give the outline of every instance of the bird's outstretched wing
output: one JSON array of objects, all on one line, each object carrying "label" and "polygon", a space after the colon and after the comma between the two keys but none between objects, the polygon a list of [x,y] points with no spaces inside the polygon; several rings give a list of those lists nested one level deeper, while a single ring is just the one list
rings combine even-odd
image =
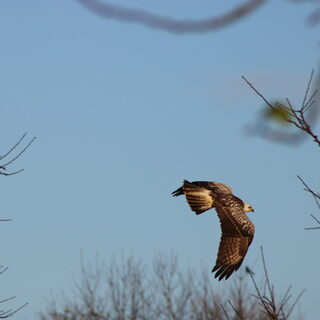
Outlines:
[{"label": "bird's outstretched wing", "polygon": [[243,212],[241,206],[237,205],[237,200],[233,206],[225,206],[217,202],[215,206],[217,210],[221,225],[221,229],[222,233],[217,257],[216,264],[211,272],[216,272],[214,276],[220,280],[224,279],[222,278],[228,279],[234,271],[238,270],[242,263],[249,247],[253,239],[254,233],[254,226],[247,216]]},{"label": "bird's outstretched wing", "polygon": [[192,211],[194,211],[197,215],[202,213],[207,210],[213,207],[214,200],[214,196],[212,191],[193,182],[191,184],[188,180],[184,180],[183,186],[172,192],[173,196],[185,195],[188,203]]}]

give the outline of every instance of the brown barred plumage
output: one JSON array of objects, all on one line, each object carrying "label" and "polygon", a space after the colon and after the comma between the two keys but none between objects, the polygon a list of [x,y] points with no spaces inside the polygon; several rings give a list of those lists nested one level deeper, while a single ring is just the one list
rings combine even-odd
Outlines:
[{"label": "brown barred plumage", "polygon": [[220,280],[229,278],[233,272],[237,271],[241,265],[254,236],[254,225],[246,215],[245,212],[254,211],[252,207],[237,197],[232,194],[232,189],[228,186],[224,184],[216,182],[199,181],[191,182],[184,180],[183,186],[172,192],[173,196],[185,195],[190,208],[198,215],[212,208],[216,209],[220,221],[222,234],[215,266],[211,271],[215,273],[215,277]]}]

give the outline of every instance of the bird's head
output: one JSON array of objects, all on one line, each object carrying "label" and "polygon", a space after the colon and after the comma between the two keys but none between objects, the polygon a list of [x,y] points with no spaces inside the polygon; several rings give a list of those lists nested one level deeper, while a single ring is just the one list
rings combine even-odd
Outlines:
[{"label": "bird's head", "polygon": [[248,203],[244,203],[244,212],[254,212],[254,208],[250,205]]}]

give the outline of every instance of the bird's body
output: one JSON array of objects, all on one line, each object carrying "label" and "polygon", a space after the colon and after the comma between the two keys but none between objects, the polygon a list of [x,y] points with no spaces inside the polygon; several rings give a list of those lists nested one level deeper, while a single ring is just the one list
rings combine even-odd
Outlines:
[{"label": "bird's body", "polygon": [[245,212],[254,211],[252,207],[237,197],[233,195],[232,190],[228,185],[216,182],[199,181],[191,182],[185,180],[182,186],[173,192],[173,196],[185,195],[190,208],[198,215],[212,208],[216,209],[220,221],[222,233],[216,263],[212,271],[215,272],[215,277],[219,277],[219,281],[224,278],[228,279],[233,272],[239,269],[241,265],[254,236],[254,225],[246,215]]}]

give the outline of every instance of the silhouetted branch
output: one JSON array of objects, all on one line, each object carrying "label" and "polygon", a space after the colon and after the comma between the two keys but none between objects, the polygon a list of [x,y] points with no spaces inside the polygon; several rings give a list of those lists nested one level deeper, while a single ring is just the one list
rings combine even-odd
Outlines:
[{"label": "silhouetted branch", "polygon": [[245,320],[245,319],[242,315],[242,313],[237,310],[234,306],[230,300],[228,300],[228,302],[232,309],[240,320]]},{"label": "silhouetted branch", "polygon": [[22,140],[26,137],[27,133],[24,133],[22,136],[14,146],[9,149],[9,151],[2,156],[0,156],[0,160],[1,160],[6,157],[20,144]]},{"label": "silhouetted branch", "polygon": [[221,307],[227,319],[228,320],[230,320],[229,316],[223,305],[224,304],[220,304]]},{"label": "silhouetted branch", "polygon": [[[19,311],[28,305],[28,303],[26,303],[15,309],[9,309],[5,311],[1,310],[0,311],[0,319],[6,319],[11,317]],[[15,298],[14,296],[0,301],[0,304],[6,302]]]},{"label": "silhouetted branch", "polygon": [[320,198],[320,194],[318,193],[317,193],[311,189],[299,175],[297,175],[298,179],[301,181],[305,188],[303,189],[308,192],[313,196],[318,207],[320,210],[320,204],[319,202]]},{"label": "silhouetted branch", "polygon": [[[320,226],[318,227],[310,227],[304,229],[306,230],[315,230],[320,229]],[[311,217],[320,225],[320,220],[316,218],[313,214],[310,214]]]},{"label": "silhouetted branch", "polygon": [[[36,138],[37,137],[33,137],[21,151],[14,157],[10,160],[8,161],[4,164],[0,165],[0,175],[9,176],[17,174],[23,171],[25,169],[22,169],[8,173],[9,172],[6,172],[8,166],[18,159],[25,151],[29,148]],[[18,147],[25,137],[26,137],[27,133],[24,133],[22,136],[14,146],[9,149],[3,156],[0,156],[0,160],[2,160],[8,156]]]},{"label": "silhouetted branch", "polygon": [[[311,83],[314,75],[314,70],[312,70],[304,96],[301,107],[299,109],[295,109],[288,98],[286,98],[286,105],[280,102],[272,103],[266,99],[264,95],[259,92],[252,83],[247,80],[243,75],[242,78],[251,88],[266,104],[273,112],[280,112],[284,115],[282,119],[300,130],[298,134],[297,133],[289,134],[284,132],[280,132],[270,128],[266,129],[261,127],[256,128],[258,133],[265,138],[280,142],[295,143],[301,141],[301,132],[303,132],[312,137],[314,142],[320,147],[320,140],[311,127],[311,123],[315,122],[319,107],[318,105],[312,108],[313,113],[307,119],[306,114],[315,103],[316,102],[315,98],[319,89],[315,89],[309,97]],[[320,83],[320,77],[318,74],[317,85],[318,87]]]},{"label": "silhouetted branch", "polygon": [[305,290],[301,291],[301,292],[296,299],[293,304],[289,307],[288,311],[284,310],[287,308],[289,300],[293,297],[290,295],[291,287],[290,285],[283,297],[277,303],[274,287],[271,283],[268,273],[265,259],[263,249],[261,246],[261,254],[263,266],[265,282],[265,288],[262,292],[259,288],[252,273],[249,274],[254,285],[256,292],[255,298],[258,300],[261,306],[261,311],[271,320],[287,320],[300,299],[303,294]]},{"label": "silhouetted branch", "polygon": [[[27,303],[26,303],[15,309],[1,310],[0,311],[0,319],[4,319],[8,318],[12,316],[27,305],[29,304]],[[1,300],[0,299],[0,304],[2,304],[12,300],[15,299],[15,296],[8,298]],[[0,266],[0,274],[4,273],[8,268],[9,267]]]},{"label": "silhouetted branch", "polygon": [[[298,175],[298,179],[301,181],[304,186],[304,190],[312,195],[314,199],[319,210],[320,210],[320,194],[311,189],[303,179]],[[311,230],[320,229],[320,220],[316,218],[312,213],[311,216],[319,225],[318,227],[310,227],[304,229],[306,230]]]},{"label": "silhouetted branch", "polygon": [[231,24],[237,21],[251,13],[264,3],[267,1],[265,0],[250,0],[238,6],[226,14],[212,18],[200,20],[179,20],[164,16],[161,16],[137,9],[129,9],[118,6],[105,3],[98,0],[76,0],[92,12],[106,19],[113,19],[121,21],[141,24],[151,28],[168,31],[168,32],[177,34],[190,33],[200,33],[213,31]]},{"label": "silhouetted branch", "polygon": [[[10,173],[6,172],[7,166],[8,166],[14,162],[27,150],[34,141],[36,137],[33,137],[21,151],[15,156],[10,160],[1,165],[0,166],[0,175],[9,176],[14,175],[19,173],[24,170],[22,169],[11,172]],[[14,309],[0,310],[0,319],[6,319],[11,317],[17,313],[20,310],[29,304],[27,302],[19,307]],[[28,133],[24,133],[20,139],[7,151],[4,155],[0,156],[0,161],[8,157],[21,143],[24,139]],[[11,298],[7,298],[0,301],[0,304],[5,303],[15,298],[16,297],[9,297]],[[8,268],[9,267],[0,266],[0,274],[4,273]],[[11,219],[0,219],[0,222],[7,221],[11,221]]]}]

